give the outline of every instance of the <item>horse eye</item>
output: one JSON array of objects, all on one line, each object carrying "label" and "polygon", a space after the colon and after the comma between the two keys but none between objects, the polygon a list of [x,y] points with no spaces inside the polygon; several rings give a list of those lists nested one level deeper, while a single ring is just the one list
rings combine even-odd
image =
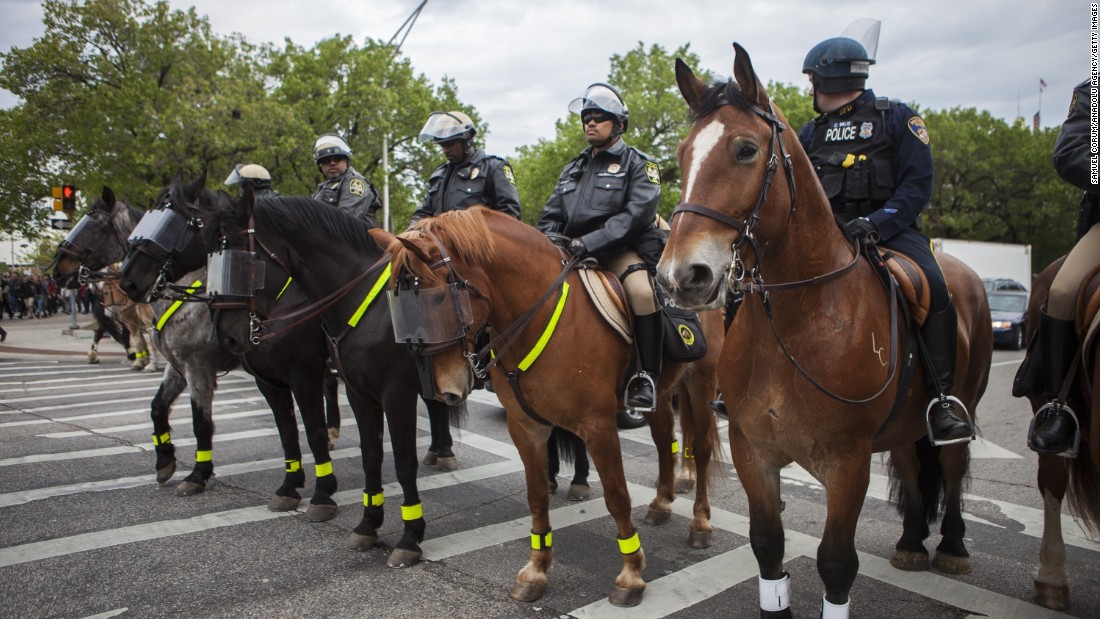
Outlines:
[{"label": "horse eye", "polygon": [[754,145],[746,144],[741,147],[737,154],[737,158],[743,161],[751,159],[757,154],[758,148]]}]

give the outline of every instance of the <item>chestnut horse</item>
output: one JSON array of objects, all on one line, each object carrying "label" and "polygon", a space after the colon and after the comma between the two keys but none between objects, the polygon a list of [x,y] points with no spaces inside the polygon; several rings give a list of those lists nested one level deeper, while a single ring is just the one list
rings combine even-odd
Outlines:
[{"label": "chestnut horse", "polygon": [[[1069,585],[1065,567],[1066,551],[1061,528],[1062,501],[1067,498],[1070,510],[1084,530],[1094,535],[1100,534],[1100,462],[1092,451],[1092,446],[1100,444],[1100,425],[1091,421],[1100,417],[1100,400],[1091,397],[1100,383],[1100,347],[1093,345],[1083,351],[1082,365],[1074,385],[1074,392],[1083,404],[1076,412],[1081,428],[1081,440],[1076,458],[1067,458],[1056,455],[1039,454],[1037,484],[1044,501],[1044,524],[1040,550],[1040,566],[1034,582],[1034,598],[1040,605],[1059,610],[1067,609],[1070,604]],[[1028,307],[1028,340],[1032,339],[1039,323],[1039,312],[1045,303],[1051,284],[1065,257],[1058,259],[1039,274],[1034,284]],[[1031,404],[1035,412],[1047,402],[1032,397]]]},{"label": "chestnut horse", "polygon": [[[676,152],[684,177],[683,201],[671,220],[671,235],[656,276],[678,306],[694,308],[719,307],[731,285],[748,293],[727,335],[718,378],[729,410],[731,453],[750,505],[750,542],[760,567],[761,609],[770,616],[789,616],[789,578],[783,571],[784,538],[779,471],[793,461],[809,471],[827,490],[827,516],[817,558],[819,575],[825,584],[825,617],[847,617],[849,593],[859,568],[854,536],[869,481],[871,453],[890,450],[894,500],[904,517],[904,531],[890,562],[901,569],[927,569],[928,555],[923,542],[943,500],[942,538],[933,565],[951,574],[970,571],[961,512],[961,493],[970,458],[966,443],[933,448],[926,437],[924,379],[918,371],[908,392],[898,393],[906,352],[904,324],[899,338],[891,338],[891,299],[874,273],[840,232],[809,160],[781,113],[773,106],[744,49],[735,43],[734,81],[707,86],[680,60],[676,66],[677,83],[693,115],[693,127]],[[955,394],[972,414],[986,387],[993,346],[989,309],[981,281],[957,259],[939,256],[959,314],[958,362]],[[890,413],[899,397],[902,405],[896,416]]]},{"label": "chestnut horse", "polygon": [[[477,207],[424,220],[390,246],[391,264],[400,287],[408,276],[418,278],[421,289],[431,289],[458,282],[459,289],[470,291],[468,317],[447,313],[434,316],[466,333],[422,352],[421,365],[431,371],[427,379],[436,397],[452,405],[463,401],[474,387],[475,340],[486,328],[491,329],[493,350],[492,381],[507,413],[508,429],[524,464],[532,523],[532,548],[529,562],[518,572],[511,596],[520,601],[534,601],[543,595],[553,555],[548,511],[547,440],[553,423],[583,438],[598,471],[607,508],[614,519],[624,564],[609,598],[614,605],[636,605],[646,585],[640,574],[646,563],[632,520],[616,422],[624,380],[634,350],[600,315],[575,271],[563,272],[563,254],[546,236],[530,226],[494,211]],[[713,416],[706,405],[715,394],[715,366],[723,326],[717,312],[707,312],[702,319],[712,350],[696,364],[682,402],[682,426],[694,426],[691,447],[699,471],[689,543],[697,547],[708,546],[711,529],[706,475],[716,434]],[[658,385],[658,408],[647,417],[658,453],[659,478],[646,523],[667,522],[675,494],[671,393],[689,366],[666,361]],[[417,293],[399,288],[392,304]],[[422,325],[429,331],[438,330],[438,323]]]}]

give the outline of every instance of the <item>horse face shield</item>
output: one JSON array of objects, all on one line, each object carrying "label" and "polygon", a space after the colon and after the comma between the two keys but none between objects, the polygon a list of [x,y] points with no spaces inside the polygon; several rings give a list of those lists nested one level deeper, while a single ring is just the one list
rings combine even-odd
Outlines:
[{"label": "horse face shield", "polygon": [[412,345],[441,344],[464,340],[473,322],[473,316],[469,292],[457,282],[442,286],[424,289],[416,288],[387,292],[391,317],[397,342]]},{"label": "horse face shield", "polygon": [[223,250],[211,254],[208,261],[207,290],[210,296],[255,297],[256,291],[264,289],[264,277],[266,263],[258,259],[255,253],[242,250]]},{"label": "horse face shield", "polygon": [[144,244],[151,253],[159,254],[160,258],[166,260],[170,257],[184,251],[193,237],[190,221],[175,211],[168,209],[157,209],[145,214],[128,238],[128,244],[132,247]]},{"label": "horse face shield", "polygon": [[99,239],[103,238],[110,234],[111,230],[109,225],[86,214],[69,232],[59,246],[59,251],[80,260],[91,253],[93,247],[97,247],[100,243]]}]

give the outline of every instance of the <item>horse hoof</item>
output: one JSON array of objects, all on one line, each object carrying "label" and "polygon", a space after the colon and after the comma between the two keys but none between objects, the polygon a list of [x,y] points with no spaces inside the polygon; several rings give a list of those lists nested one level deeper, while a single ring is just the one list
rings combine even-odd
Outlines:
[{"label": "horse hoof", "polygon": [[696,531],[690,531],[689,534],[688,542],[691,547],[697,549],[703,549],[708,548],[711,544],[712,532]]},{"label": "horse hoof", "polygon": [[438,457],[435,465],[438,470],[445,471],[452,471],[458,469],[457,458],[454,456],[449,456],[443,457]]},{"label": "horse hoof", "polygon": [[419,550],[410,550],[395,548],[388,558],[387,563],[388,567],[397,569],[409,567],[417,564],[423,553]]},{"label": "horse hoof", "polygon": [[616,586],[609,595],[609,602],[616,606],[630,607],[637,606],[640,602],[643,596],[644,588],[636,589],[627,589]]},{"label": "horse hoof", "polygon": [[300,503],[301,499],[290,497],[275,495],[272,498],[267,507],[271,512],[284,512],[291,511],[297,508]]},{"label": "horse hoof", "polygon": [[101,362],[100,361],[96,353],[92,352],[91,351],[88,355],[88,360],[89,364],[98,364]]},{"label": "horse hoof", "polygon": [[176,470],[176,462],[174,459],[171,463],[157,470],[156,475],[156,480],[158,484],[164,484],[172,478]]},{"label": "horse hoof", "polygon": [[589,498],[591,491],[590,487],[586,485],[576,484],[572,484],[567,495],[568,500],[573,501],[581,501]]},{"label": "horse hoof", "polygon": [[326,504],[310,504],[305,512],[304,517],[307,521],[314,522],[324,522],[333,519],[337,513],[337,506]]},{"label": "horse hoof", "polygon": [[650,508],[647,513],[644,519],[644,524],[655,526],[664,524],[670,521],[671,517],[671,511],[658,511]]},{"label": "horse hoof", "polygon": [[897,569],[904,571],[927,571],[929,567],[929,560],[927,554],[917,552],[896,550],[890,560],[890,564]]},{"label": "horse hoof", "polygon": [[175,494],[180,497],[197,495],[205,491],[205,485],[183,480],[175,489]]},{"label": "horse hoof", "polygon": [[955,556],[940,552],[936,552],[932,561],[932,566],[937,570],[946,574],[956,575],[967,574],[972,571],[970,559],[968,556]]},{"label": "horse hoof", "polygon": [[438,453],[429,449],[421,463],[428,466],[436,466],[438,459]]},{"label": "horse hoof", "polygon": [[539,599],[545,594],[547,587],[546,583],[534,583],[516,582],[510,594],[513,599],[520,602],[533,602]]},{"label": "horse hoof", "polygon": [[347,549],[363,552],[369,550],[377,544],[377,536],[369,536],[352,533],[348,539],[346,545]]},{"label": "horse hoof", "polygon": [[695,490],[695,480],[687,479],[677,479],[675,483],[675,492],[678,494],[687,494]]},{"label": "horse hoof", "polygon": [[1069,608],[1069,589],[1068,585],[1053,585],[1034,580],[1034,598],[1035,602],[1045,607],[1056,610],[1065,610]]}]

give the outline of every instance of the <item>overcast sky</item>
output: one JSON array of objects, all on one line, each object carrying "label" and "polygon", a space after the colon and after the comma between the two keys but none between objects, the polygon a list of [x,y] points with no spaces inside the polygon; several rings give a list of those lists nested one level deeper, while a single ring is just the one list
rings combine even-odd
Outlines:
[{"label": "overcast sky", "polygon": [[[787,0],[544,0],[429,0],[401,49],[417,71],[437,82],[445,75],[455,79],[462,100],[476,107],[491,131],[485,146],[492,153],[510,157],[518,146],[554,136],[554,120],[567,116],[566,105],[592,82],[606,80],[610,55],[629,51],[639,43],[662,45],[668,52],[688,42],[704,68],[722,76],[732,73],[732,41],[745,46],[761,79],[805,85],[800,66],[807,51],[820,40],[840,34],[854,18],[868,17],[882,20],[881,37],[869,84],[877,93],[933,109],[974,106],[1011,121],[1019,114],[1029,120],[1040,107],[1039,79],[1048,84],[1041,96],[1042,126],[1059,126],[1065,115],[1073,86],[1089,75],[1090,3],[1080,0],[931,0],[903,3],[851,0],[816,3]],[[286,37],[306,46],[336,34],[387,41],[421,0],[352,0],[320,3],[294,0],[169,0],[173,8],[195,7],[220,35],[238,31],[252,42],[280,42]],[[29,46],[43,31],[41,3],[27,0],[0,0],[0,50]],[[17,100],[0,90],[0,106],[11,107]]]}]

